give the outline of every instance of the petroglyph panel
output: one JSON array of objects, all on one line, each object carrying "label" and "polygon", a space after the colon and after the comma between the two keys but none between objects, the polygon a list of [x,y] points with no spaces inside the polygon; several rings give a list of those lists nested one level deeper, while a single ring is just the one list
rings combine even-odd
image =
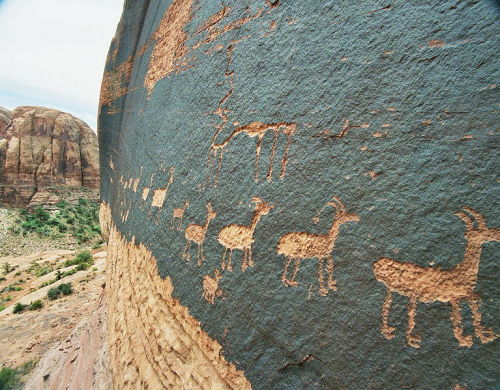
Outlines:
[{"label": "petroglyph panel", "polygon": [[[106,66],[99,120],[102,182],[101,195],[114,224],[102,228],[113,232],[123,247],[113,259],[111,288],[134,285],[134,294],[115,300],[114,365],[121,387],[186,388],[323,389],[495,389],[500,317],[496,233],[500,223],[498,196],[498,89],[496,51],[498,9],[493,1],[400,2],[314,2],[283,0],[153,1],[127,2]],[[221,356],[248,380],[242,386],[233,370],[219,376],[219,366],[206,366],[193,343],[178,342],[178,329],[168,318],[182,307],[210,340],[205,356]],[[128,322],[145,329],[144,343],[138,345]],[[169,374],[172,364],[180,378],[165,379]],[[148,357],[144,367],[133,351]]]}]

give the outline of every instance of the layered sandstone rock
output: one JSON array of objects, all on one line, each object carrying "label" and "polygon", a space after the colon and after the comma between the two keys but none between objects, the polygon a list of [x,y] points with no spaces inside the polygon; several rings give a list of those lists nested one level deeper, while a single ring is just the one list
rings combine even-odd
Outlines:
[{"label": "layered sandstone rock", "polygon": [[22,106],[13,110],[10,124],[0,131],[0,201],[6,204],[25,207],[38,192],[50,193],[52,188],[99,188],[99,163],[97,137],[87,124],[71,115],[57,110],[42,107]]},{"label": "layered sandstone rock", "polygon": [[8,110],[2,107],[0,107],[0,134],[1,134],[3,130],[9,123],[11,119],[11,114],[10,110]]},{"label": "layered sandstone rock", "polygon": [[497,261],[500,219],[497,200],[498,88],[495,44],[498,34],[498,12],[493,2],[468,1],[412,2],[355,1],[231,0],[220,2],[185,0],[136,2],[126,0],[122,20],[111,46],[102,85],[99,127],[103,232],[109,237],[108,267],[110,356],[115,388],[233,389],[488,389],[496,386],[500,316]]}]

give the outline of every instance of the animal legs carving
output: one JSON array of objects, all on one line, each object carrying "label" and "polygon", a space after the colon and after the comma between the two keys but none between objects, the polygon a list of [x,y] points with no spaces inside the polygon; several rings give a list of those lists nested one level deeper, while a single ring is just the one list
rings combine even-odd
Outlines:
[{"label": "animal legs carving", "polygon": [[201,266],[203,261],[204,259],[205,261],[205,257],[203,253],[203,248],[202,244],[198,244],[198,263],[197,261],[198,266]]},{"label": "animal legs carving", "polygon": [[410,300],[408,308],[408,321],[407,338],[407,342],[409,346],[416,348],[420,348],[421,337],[413,333],[414,328],[416,323],[415,318],[416,314],[417,298],[415,297],[410,297]]},{"label": "animal legs carving", "polygon": [[233,249],[229,249],[229,258],[226,264],[226,267],[227,271],[231,272],[233,271],[232,262],[232,255]]},{"label": "animal legs carving", "polygon": [[330,256],[327,261],[328,284],[328,289],[334,290],[335,291],[337,290],[335,278],[334,280],[333,276],[333,269],[334,267],[333,258],[334,257]]},{"label": "animal legs carving", "polygon": [[325,296],[327,295],[329,290],[326,286],[325,288],[324,279],[324,259],[325,258],[321,257],[318,260],[318,278],[320,289],[320,295]]},{"label": "animal legs carving", "polygon": [[464,346],[469,347],[473,345],[473,339],[472,335],[464,336],[463,333],[462,322],[461,309],[458,301],[454,300],[450,302],[452,307],[451,318],[453,326],[453,330],[455,337],[458,341],[460,346]]},{"label": "animal legs carving", "polygon": [[481,297],[476,293],[473,297],[468,299],[468,302],[472,312],[474,330],[476,337],[478,337],[482,343],[487,343],[495,340],[499,336],[494,333],[492,329],[486,328],[482,326],[481,321],[481,314],[479,310],[481,303]]},{"label": "animal legs carving", "polygon": [[381,332],[386,339],[391,339],[395,336],[393,332],[397,329],[396,328],[388,325],[388,319],[392,302],[392,291],[388,290],[385,298],[382,310],[382,321]]},{"label": "animal legs carving", "polygon": [[292,258],[290,257],[286,257],[285,260],[286,263],[285,264],[284,269],[281,280],[285,285],[289,285],[287,280],[286,275],[288,271],[288,268],[292,260]]},{"label": "animal legs carving", "polygon": [[252,250],[250,246],[247,250],[249,252],[247,252],[248,254],[247,263],[249,267],[253,267],[254,266],[254,262],[252,256]]},{"label": "animal legs carving", "polygon": [[298,272],[301,260],[300,258],[295,259],[294,270],[290,279],[287,278],[287,274],[288,270],[290,264],[293,259],[292,257],[286,257],[286,262],[284,267],[284,271],[281,279],[283,283],[287,286],[291,286],[293,287],[298,285],[298,282],[295,281],[295,278]]},{"label": "animal legs carving", "polygon": [[221,262],[221,268],[222,270],[226,269],[226,256],[228,249],[229,248],[224,248],[224,250]]},{"label": "animal legs carving", "polygon": [[187,240],[186,245],[184,251],[182,255],[182,258],[187,260],[188,262],[190,259],[190,253],[189,253],[191,241]]}]

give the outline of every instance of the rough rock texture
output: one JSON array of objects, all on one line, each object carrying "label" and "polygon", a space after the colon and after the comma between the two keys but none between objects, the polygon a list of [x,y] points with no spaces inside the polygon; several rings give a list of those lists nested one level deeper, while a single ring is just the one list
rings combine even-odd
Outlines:
[{"label": "rough rock texture", "polygon": [[112,386],[111,374],[109,365],[107,335],[107,315],[105,294],[102,294],[95,310],[82,320],[65,340],[55,345],[43,356],[30,376],[24,388],[26,390],[58,389],[79,390],[110,390]]},{"label": "rough rock texture", "polygon": [[143,2],[126,1],[123,16],[110,49],[102,85],[99,124],[104,230],[109,231],[109,310],[110,354],[115,389],[146,388],[365,389],[494,389],[500,357],[498,334],[500,320],[497,260],[500,221],[498,195],[498,68],[496,59],[499,20],[497,4],[489,1],[321,1],[262,0],[213,2],[152,0]]},{"label": "rough rock texture", "polygon": [[97,138],[93,131],[81,120],[61,111],[41,107],[21,106],[12,111],[12,120],[8,126],[0,130],[0,202],[16,206],[26,206],[37,192],[54,192],[51,188],[71,187],[76,188],[84,187],[95,188],[99,186],[99,166]]},{"label": "rough rock texture", "polygon": [[4,128],[8,125],[11,119],[11,114],[10,110],[8,110],[2,107],[0,107],[0,133],[2,132]]}]

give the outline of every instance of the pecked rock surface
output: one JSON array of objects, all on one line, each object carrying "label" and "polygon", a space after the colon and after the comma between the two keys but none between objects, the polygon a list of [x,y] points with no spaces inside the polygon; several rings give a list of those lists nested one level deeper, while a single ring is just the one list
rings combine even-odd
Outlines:
[{"label": "pecked rock surface", "polygon": [[21,106],[12,111],[11,121],[9,125],[0,130],[0,202],[16,206],[26,206],[39,193],[43,193],[45,197],[57,188],[65,187],[78,188],[84,187],[97,189],[99,185],[99,163],[97,138],[93,131],[81,120],[67,113],[43,107]]},{"label": "pecked rock surface", "polygon": [[498,198],[498,74],[497,65],[498,7],[491,1],[396,2],[371,1],[241,1],[153,0],[144,2],[126,1],[123,16],[111,46],[102,83],[99,128],[103,232],[108,236],[109,350],[114,388],[231,389],[495,389],[500,352],[498,261],[500,216]]}]

